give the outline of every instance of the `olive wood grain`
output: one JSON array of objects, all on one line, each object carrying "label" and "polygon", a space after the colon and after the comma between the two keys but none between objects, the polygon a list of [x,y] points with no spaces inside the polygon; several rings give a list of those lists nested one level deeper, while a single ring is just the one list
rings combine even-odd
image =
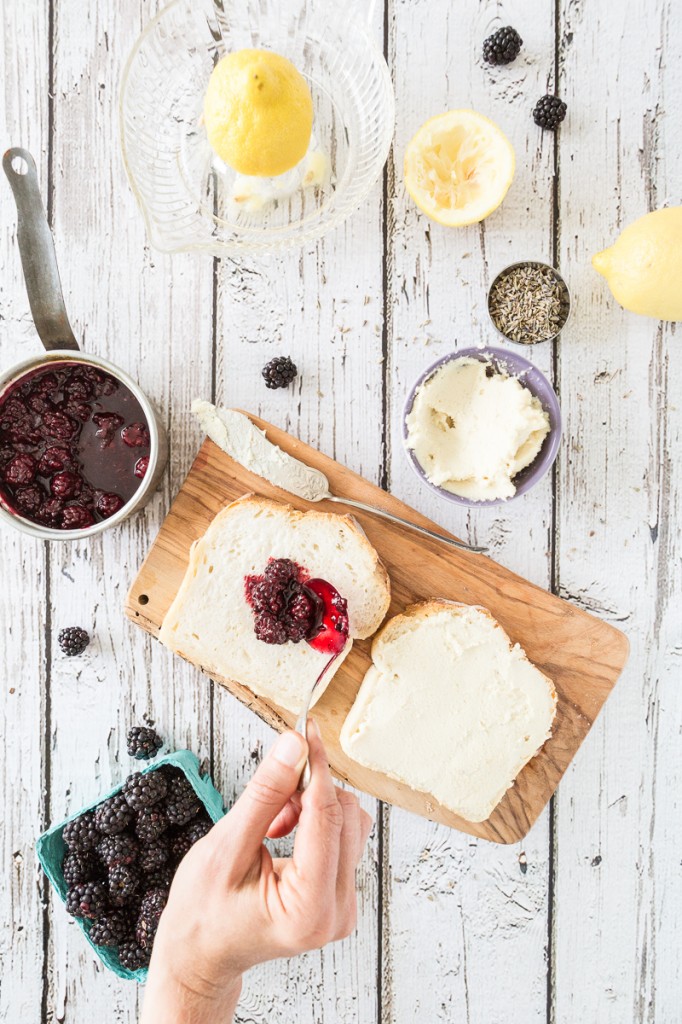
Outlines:
[{"label": "olive wood grain", "polygon": [[[339,746],[339,731],[370,662],[371,641],[357,641],[315,709],[334,773],[357,788],[433,820],[498,843],[512,843],[524,837],[551,796],[610,693],[628,657],[628,640],[619,630],[512,573],[485,556],[453,549],[369,514],[355,514],[390,574],[392,589],[391,615],[420,600],[439,597],[485,606],[534,663],[554,681],[558,695],[558,708],[552,737],[525,768],[486,822],[474,824],[463,820],[427,795],[354,763]],[[125,609],[127,616],[155,636],[182,580],[188,561],[189,549],[223,505],[249,492],[282,500],[302,509],[314,507],[338,514],[336,506],[323,502],[313,505],[292,497],[242,468],[210,441],[206,439],[127,597]],[[439,529],[434,523],[338,463],[255,416],[250,417],[275,444],[328,475],[333,492],[385,508],[428,527]],[[230,692],[276,729],[294,725],[294,716],[233,681],[216,677]]]}]

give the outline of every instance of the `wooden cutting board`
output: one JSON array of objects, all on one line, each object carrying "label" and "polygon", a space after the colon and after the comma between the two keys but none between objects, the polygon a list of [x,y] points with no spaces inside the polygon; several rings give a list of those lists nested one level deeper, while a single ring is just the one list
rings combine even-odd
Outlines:
[{"label": "wooden cutting board", "polygon": [[[417,601],[436,597],[485,606],[557,688],[558,706],[552,737],[521,774],[487,821],[474,825],[455,815],[432,798],[352,762],[339,747],[339,731],[369,665],[371,641],[357,641],[314,710],[336,776],[381,799],[476,836],[500,843],[511,843],[524,837],[546,804],[611,691],[628,657],[628,640],[619,630],[528,582],[484,556],[453,549],[369,514],[354,513],[389,571],[392,587],[391,615]],[[125,614],[155,637],[185,574],[190,547],[224,505],[249,492],[281,500],[303,509],[313,507],[343,515],[343,506],[324,502],[313,506],[282,491],[244,469],[210,441],[206,439],[126,599]],[[333,493],[381,506],[398,515],[443,532],[441,528],[358,475],[272,425],[254,416],[250,417],[279,447],[327,474]],[[293,725],[294,716],[231,680],[216,679],[276,730]]]}]

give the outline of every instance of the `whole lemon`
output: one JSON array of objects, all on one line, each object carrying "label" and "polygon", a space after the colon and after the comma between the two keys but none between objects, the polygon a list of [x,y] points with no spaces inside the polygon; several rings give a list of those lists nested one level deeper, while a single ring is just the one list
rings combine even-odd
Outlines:
[{"label": "whole lemon", "polygon": [[638,314],[666,321],[682,321],[682,205],[657,210],[645,215],[624,229],[613,246],[595,255],[592,260],[593,267],[604,276],[616,301],[625,308]]},{"label": "whole lemon", "polygon": [[290,61],[279,54],[259,49],[243,49],[224,56],[215,67],[210,78],[204,101],[204,120],[209,142],[219,157],[240,174],[263,177],[277,176],[292,168],[304,157],[310,142],[313,119],[313,106],[311,94],[305,79]]}]

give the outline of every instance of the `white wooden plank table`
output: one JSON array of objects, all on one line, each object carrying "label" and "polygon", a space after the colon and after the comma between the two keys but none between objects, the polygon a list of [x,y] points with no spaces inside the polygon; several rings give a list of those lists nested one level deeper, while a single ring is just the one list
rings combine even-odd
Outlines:
[{"label": "white wooden plank table", "polygon": [[[623,678],[543,817],[523,843],[503,849],[364,799],[377,822],[361,874],[361,914],[352,939],[297,960],[266,965],[248,976],[237,1020],[262,1024],[412,1024],[678,1024],[682,1018],[682,795],[682,614],[682,352],[679,326],[655,323],[620,311],[589,264],[590,256],[646,210],[682,201],[682,63],[682,6],[674,1],[480,0],[386,0],[375,19],[397,90],[396,138],[385,179],[346,226],[301,254],[235,263],[190,256],[164,257],[150,250],[120,159],[116,106],[121,66],[136,36],[158,6],[153,0],[0,0],[0,139],[36,154],[74,329],[91,350],[127,368],[159,405],[170,429],[173,456],[163,488],[143,514],[89,544],[45,545],[5,528],[0,549],[1,740],[0,1021],[133,1023],[139,1010],[139,991],[102,970],[43,882],[32,849],[39,831],[125,776],[125,729],[149,712],[168,741],[211,760],[216,783],[228,799],[240,792],[271,738],[266,728],[225,693],[126,623],[120,610],[123,595],[184,476],[200,439],[187,408],[196,394],[252,409],[379,483],[457,533],[489,546],[497,560],[627,630],[633,653]],[[401,451],[400,414],[407,389],[422,368],[453,347],[492,340],[485,309],[486,289],[496,271],[515,258],[555,259],[573,287],[574,315],[560,342],[529,353],[556,382],[568,426],[555,473],[530,495],[507,508],[464,513],[420,487]],[[516,146],[518,175],[503,207],[483,225],[451,233],[424,220],[404,195],[401,164],[406,142],[426,116],[457,106],[474,107],[500,123]],[[12,194],[0,181],[0,369],[39,350],[19,269]],[[490,69],[480,61],[481,40],[498,24],[514,24],[525,40],[522,55],[510,68]],[[556,87],[568,104],[568,118],[556,138],[535,128],[529,113],[538,96]],[[291,354],[303,372],[291,390],[267,393],[259,369],[275,353]],[[64,659],[55,643],[58,629],[75,623],[90,629],[95,640],[80,659]]]}]

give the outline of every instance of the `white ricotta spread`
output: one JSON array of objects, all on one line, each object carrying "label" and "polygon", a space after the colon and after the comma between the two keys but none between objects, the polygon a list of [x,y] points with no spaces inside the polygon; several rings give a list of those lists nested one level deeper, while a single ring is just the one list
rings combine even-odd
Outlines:
[{"label": "white ricotta spread", "polygon": [[419,387],[407,418],[407,445],[414,453],[430,482],[455,494],[474,500],[507,499],[516,493],[514,477],[535,460],[550,429],[549,416],[539,401],[517,378],[496,370],[488,377],[489,363],[466,357],[445,362]]},{"label": "white ricotta spread", "polygon": [[432,796],[443,805],[470,822],[485,821],[524,766],[549,737],[556,707],[556,695],[552,682],[531,663],[518,645],[512,646],[505,632],[484,609],[446,602],[428,602],[425,610],[402,615],[389,622],[373,646],[373,662],[341,731],[341,747],[354,760]]},{"label": "white ricotta spread", "polygon": [[320,471],[310,467],[284,452],[267,439],[266,433],[255,426],[247,416],[235,410],[217,407],[206,401],[195,399],[192,404],[192,410],[206,434],[232,458],[248,470],[290,493],[309,501],[315,502],[330,496],[329,483],[325,475]]}]

